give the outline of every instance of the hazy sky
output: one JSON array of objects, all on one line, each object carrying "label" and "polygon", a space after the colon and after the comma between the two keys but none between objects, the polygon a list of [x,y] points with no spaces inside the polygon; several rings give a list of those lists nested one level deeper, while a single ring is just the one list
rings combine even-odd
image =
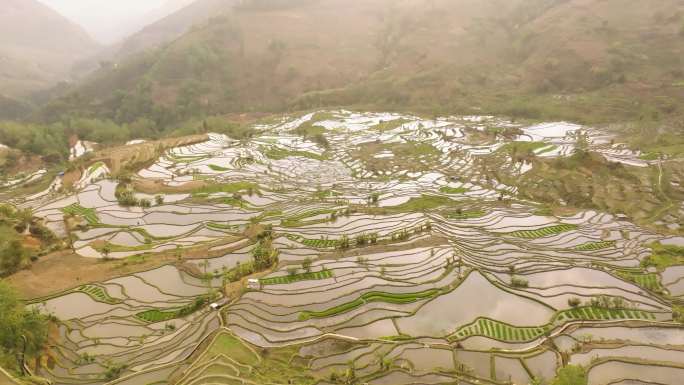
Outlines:
[{"label": "hazy sky", "polygon": [[140,27],[140,20],[149,13],[159,8],[167,0],[39,0],[73,21],[79,24],[96,40],[102,43],[112,43],[124,37]]}]

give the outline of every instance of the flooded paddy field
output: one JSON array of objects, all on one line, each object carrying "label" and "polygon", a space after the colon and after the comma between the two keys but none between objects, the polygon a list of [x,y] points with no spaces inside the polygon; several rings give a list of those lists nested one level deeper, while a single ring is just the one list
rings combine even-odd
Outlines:
[{"label": "flooded paddy field", "polygon": [[[212,133],[207,141],[167,151],[127,181],[114,178],[105,164],[87,169],[72,194],[50,192],[18,200],[56,233],[69,237],[74,252],[84,258],[130,263],[170,253],[178,257],[164,266],[82,285],[32,301],[32,306],[60,320],[48,356],[36,371],[57,384],[237,384],[290,383],[451,384],[548,384],[564,364],[584,365],[591,385],[622,383],[678,384],[684,373],[684,330],[676,320],[684,291],[684,270],[680,264],[648,263],[663,248],[676,253],[678,238],[639,227],[623,216],[592,210],[568,210],[555,214],[540,203],[519,198],[516,188],[490,179],[477,165],[490,159],[501,161],[501,172],[516,177],[528,172],[527,164],[511,161],[501,149],[513,142],[534,143],[533,152],[540,157],[568,157],[574,152],[577,135],[586,135],[592,150],[627,167],[650,167],[653,163],[611,142],[606,133],[568,123],[551,123],[529,126],[493,117],[448,117],[429,120],[410,115],[324,111],[257,126],[257,135],[247,142]],[[278,258],[271,266],[254,271],[253,267],[267,244]],[[511,132],[486,141],[481,137],[493,129]],[[144,205],[126,205],[121,196],[131,196]],[[191,254],[200,246],[213,256]],[[316,135],[301,135],[305,126]]]}]

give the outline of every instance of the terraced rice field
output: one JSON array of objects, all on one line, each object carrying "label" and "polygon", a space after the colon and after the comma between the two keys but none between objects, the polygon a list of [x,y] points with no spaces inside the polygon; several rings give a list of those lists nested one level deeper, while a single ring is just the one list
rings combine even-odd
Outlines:
[{"label": "terraced rice field", "polygon": [[[430,120],[408,115],[325,111],[254,126],[258,133],[247,142],[212,133],[206,142],[171,149],[133,178],[159,188],[159,195],[134,191],[135,198],[151,200],[151,207],[123,207],[116,198],[117,181],[102,174],[67,195],[55,192],[24,201],[55,233],[72,236],[74,252],[85,258],[110,259],[124,267],[122,275],[102,282],[82,281],[78,287],[35,300],[31,306],[53,314],[61,325],[50,344],[50,356],[35,371],[56,384],[363,384],[508,384],[549,384],[562,362],[585,362],[591,385],[602,385],[623,380],[619,372],[640,365],[643,374],[664,366],[658,384],[683,370],[684,340],[681,325],[673,320],[673,307],[681,301],[683,271],[675,264],[656,269],[641,264],[653,252],[649,245],[672,238],[640,227],[620,217],[592,210],[565,210],[563,216],[540,210],[537,203],[518,199],[517,190],[483,175],[477,165],[503,153],[497,150],[511,142],[532,142],[538,157],[561,157],[572,153],[575,131],[585,130],[595,151],[611,154],[603,132],[565,123],[528,126],[495,117],[453,117]],[[489,128],[519,128],[523,134],[513,139],[497,136],[488,144],[470,140]],[[299,136],[295,130],[304,123],[312,126],[325,137],[328,147]],[[163,257],[168,265],[136,273],[135,262]],[[525,171],[512,162],[500,170],[513,178]],[[65,226],[65,214],[84,218],[80,226]],[[196,300],[208,296],[221,305],[218,310]],[[645,347],[639,352],[614,350],[618,347]],[[584,357],[594,351],[601,356],[596,362]],[[92,165],[90,173],[107,171],[101,166]],[[265,255],[274,258],[272,265],[262,262]],[[624,153],[618,160],[635,161]],[[118,367],[118,381],[110,375]]]}]

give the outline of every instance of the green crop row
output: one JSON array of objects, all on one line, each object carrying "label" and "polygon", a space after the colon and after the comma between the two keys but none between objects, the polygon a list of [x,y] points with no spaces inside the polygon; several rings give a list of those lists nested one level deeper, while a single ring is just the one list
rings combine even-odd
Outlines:
[{"label": "green crop row", "polygon": [[414,302],[425,299],[432,298],[442,292],[440,289],[431,289],[420,292],[414,293],[399,293],[371,292],[365,293],[358,298],[352,301],[321,311],[304,311],[300,313],[299,320],[305,320],[313,318],[324,318],[344,313],[350,311],[359,307],[366,303],[373,302],[382,302],[394,304],[405,304]]},{"label": "green crop row", "polygon": [[462,327],[449,338],[454,339],[460,339],[475,335],[484,336],[501,341],[520,342],[534,340],[545,333],[549,326],[533,327],[515,327],[502,322],[485,318],[479,318],[478,320],[469,325]]},{"label": "green crop row", "polygon": [[311,280],[318,280],[330,278],[334,275],[331,270],[323,270],[316,272],[309,272],[291,275],[260,279],[260,283],[264,285],[274,285],[287,284],[300,281]]},{"label": "green crop row", "polygon": [[602,249],[614,247],[616,242],[614,241],[600,241],[596,242],[589,242],[579,245],[575,247],[575,250],[582,251],[591,251],[600,250]]},{"label": "green crop row", "polygon": [[578,226],[573,224],[561,224],[559,225],[555,225],[533,230],[522,230],[516,231],[509,233],[509,235],[520,238],[531,239],[540,238],[558,234],[574,230],[578,228]]},{"label": "green crop row", "polygon": [[553,324],[560,324],[576,320],[610,320],[633,319],[654,320],[656,316],[652,313],[638,310],[624,309],[610,309],[587,306],[562,311],[557,313],[553,322],[545,325],[528,327],[517,327],[498,321],[485,318],[479,318],[474,322],[460,328],[448,338],[452,341],[458,340],[472,336],[483,336],[501,341],[512,342],[521,342],[533,340],[541,336],[551,329]]},{"label": "green crop row", "polygon": [[213,164],[209,164],[208,166],[211,170],[219,172],[229,171],[231,169],[227,168]]},{"label": "green crop row", "polygon": [[305,245],[314,248],[336,248],[339,243],[340,242],[336,240],[316,239],[304,239],[304,238],[300,240],[300,242]]},{"label": "green crop row", "polygon": [[99,302],[103,302],[109,304],[116,304],[121,302],[120,300],[110,297],[104,289],[99,286],[93,285],[83,285],[76,290],[82,292],[88,295],[95,300]]},{"label": "green crop row", "polygon": [[165,321],[186,316],[193,313],[210,301],[210,296],[201,296],[194,299],[194,301],[187,305],[182,307],[163,310],[157,309],[153,309],[137,313],[135,316],[142,321],[149,323],[153,323]]},{"label": "green crop row", "polygon": [[94,209],[89,208],[85,208],[76,203],[68,206],[61,209],[61,211],[67,214],[77,215],[83,217],[89,224],[94,225],[100,223],[99,219]]},{"label": "green crop row", "polygon": [[637,273],[626,271],[621,271],[617,274],[625,279],[633,282],[642,287],[652,291],[659,291],[663,289],[660,283],[660,278],[658,274],[654,273]]},{"label": "green crop row", "polygon": [[556,321],[574,320],[609,320],[632,319],[654,320],[656,316],[652,313],[638,310],[624,309],[613,309],[594,307],[579,307],[581,308],[570,309],[559,312],[556,318]]}]

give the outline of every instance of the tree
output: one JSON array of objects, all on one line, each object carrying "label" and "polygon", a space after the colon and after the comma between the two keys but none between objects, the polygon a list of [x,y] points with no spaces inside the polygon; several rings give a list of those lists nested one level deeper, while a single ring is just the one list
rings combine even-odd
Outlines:
[{"label": "tree", "polygon": [[[9,357],[15,356],[24,350],[24,342],[27,356],[31,357],[37,355],[42,349],[47,339],[48,317],[38,312],[35,308],[29,310],[22,301],[20,301],[18,295],[7,283],[0,281],[0,359],[5,355]],[[8,362],[12,362],[8,359],[3,361]]]},{"label": "tree", "polygon": [[102,251],[103,259],[107,260],[111,252],[111,248],[110,248],[109,244],[105,244],[105,245],[102,249]]},{"label": "tree", "polygon": [[559,370],[557,376],[550,385],[587,385],[587,377],[585,369],[581,366],[569,365],[564,367]]},{"label": "tree", "polygon": [[160,195],[156,195],[158,196],[155,196],[155,201],[157,205],[162,205],[164,202],[164,196]]},{"label": "tree", "polygon": [[574,308],[578,307],[581,303],[581,301],[579,298],[575,297],[568,299],[568,305]]},{"label": "tree", "polygon": [[589,151],[589,140],[586,134],[580,131],[576,131],[576,138],[574,151],[574,155],[580,159],[584,158],[588,155]]},{"label": "tree", "polygon": [[14,273],[19,270],[25,253],[21,241],[17,239],[13,239],[0,250],[0,275],[6,276]]},{"label": "tree", "polygon": [[310,257],[306,257],[304,261],[302,262],[302,266],[307,273],[309,273],[311,270],[312,261]]}]

